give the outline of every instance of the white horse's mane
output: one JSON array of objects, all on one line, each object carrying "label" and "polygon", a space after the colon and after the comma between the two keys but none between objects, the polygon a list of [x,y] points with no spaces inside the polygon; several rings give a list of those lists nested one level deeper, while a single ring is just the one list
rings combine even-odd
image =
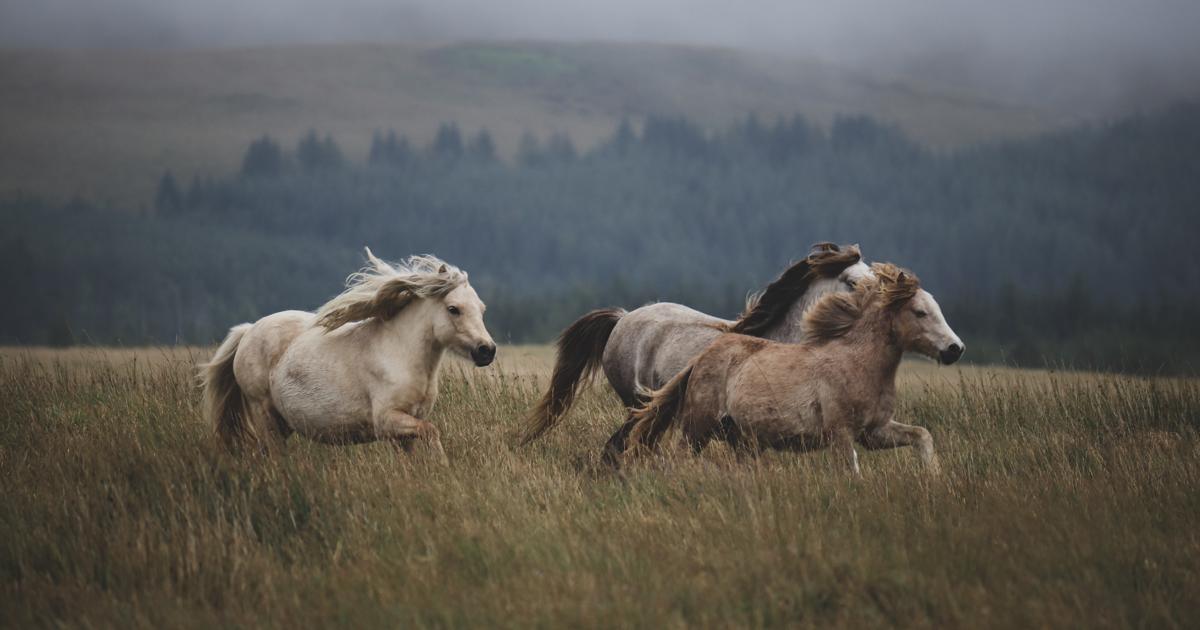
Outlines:
[{"label": "white horse's mane", "polygon": [[390,319],[414,299],[443,296],[467,282],[467,273],[432,255],[415,255],[395,264],[390,264],[376,257],[369,248],[365,248],[368,264],[347,278],[345,290],[317,310],[317,322],[331,331],[345,324],[371,318]]}]

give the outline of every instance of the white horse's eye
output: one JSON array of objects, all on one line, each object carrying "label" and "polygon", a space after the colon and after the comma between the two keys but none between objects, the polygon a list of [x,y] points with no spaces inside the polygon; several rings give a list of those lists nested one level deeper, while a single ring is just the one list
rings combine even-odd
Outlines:
[{"label": "white horse's eye", "polygon": [[448,306],[447,308],[448,312],[452,315],[457,316],[461,313],[459,308],[455,306]]},{"label": "white horse's eye", "polygon": [[915,309],[914,312],[917,318],[923,318],[927,316],[928,314],[925,310]]},{"label": "white horse's eye", "polygon": [[845,286],[852,290],[856,288],[855,282],[852,279],[846,278],[842,280],[842,281]]}]

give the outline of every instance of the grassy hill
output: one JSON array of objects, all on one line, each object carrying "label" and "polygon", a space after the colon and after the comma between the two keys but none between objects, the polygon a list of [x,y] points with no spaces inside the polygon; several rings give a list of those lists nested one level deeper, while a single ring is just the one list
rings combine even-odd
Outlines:
[{"label": "grassy hill", "polygon": [[352,158],[362,157],[374,129],[394,127],[420,142],[428,141],[440,121],[455,120],[469,129],[488,127],[504,153],[512,153],[522,132],[567,131],[584,148],[610,132],[620,117],[656,113],[683,114],[715,127],[753,111],[766,118],[799,112],[823,123],[840,113],[864,113],[897,124],[918,140],[940,147],[1035,133],[1062,122],[1056,115],[976,99],[968,95],[867,76],[811,60],[772,57],[720,49],[657,45],[599,44],[490,43],[424,47],[397,45],[349,45],[186,51],[0,51],[0,195],[21,190],[58,199],[73,195],[127,204],[147,201],[160,172],[167,167],[184,177],[234,170],[246,141],[265,132],[290,142],[312,127],[335,135]]}]

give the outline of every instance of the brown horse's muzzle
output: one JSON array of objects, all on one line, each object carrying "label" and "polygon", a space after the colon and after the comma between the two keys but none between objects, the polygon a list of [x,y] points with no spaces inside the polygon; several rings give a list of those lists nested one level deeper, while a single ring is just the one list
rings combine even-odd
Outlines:
[{"label": "brown horse's muzzle", "polygon": [[948,347],[940,351],[939,356],[939,362],[944,365],[950,365],[958,361],[965,351],[965,347],[958,343],[951,343]]}]

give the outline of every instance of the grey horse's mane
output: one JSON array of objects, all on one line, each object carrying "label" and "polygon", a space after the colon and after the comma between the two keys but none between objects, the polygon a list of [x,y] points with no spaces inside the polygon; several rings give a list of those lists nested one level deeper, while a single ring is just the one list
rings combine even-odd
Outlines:
[{"label": "grey horse's mane", "polygon": [[806,258],[792,265],[762,291],[750,296],[745,309],[736,321],[728,327],[728,331],[753,336],[761,336],[786,316],[792,305],[806,293],[814,280],[836,276],[862,259],[858,245],[839,246],[830,242],[822,242],[814,245]]},{"label": "grey horse's mane", "polygon": [[415,299],[442,296],[467,282],[467,273],[431,255],[415,255],[393,265],[375,257],[369,248],[365,248],[368,264],[347,278],[345,290],[317,310],[317,324],[331,331],[349,323],[375,318],[388,321]]}]

